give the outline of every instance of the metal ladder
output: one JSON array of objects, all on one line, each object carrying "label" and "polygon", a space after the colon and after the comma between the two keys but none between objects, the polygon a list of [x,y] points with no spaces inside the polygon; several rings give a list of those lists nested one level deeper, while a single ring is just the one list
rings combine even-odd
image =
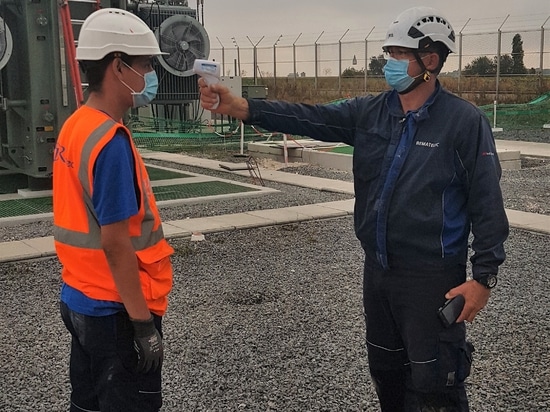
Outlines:
[{"label": "metal ladder", "polygon": [[79,67],[76,58],[76,43],[74,36],[74,25],[82,25],[85,19],[71,19],[70,3],[87,3],[94,6],[92,12],[101,8],[101,0],[59,0],[59,9],[66,52],[68,61],[69,73],[74,90],[77,109],[82,105],[84,100],[82,82]]}]

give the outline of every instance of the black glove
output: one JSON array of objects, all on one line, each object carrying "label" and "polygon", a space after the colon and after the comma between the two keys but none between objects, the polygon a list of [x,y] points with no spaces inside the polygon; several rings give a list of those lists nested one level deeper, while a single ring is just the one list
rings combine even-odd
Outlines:
[{"label": "black glove", "polygon": [[137,353],[138,359],[137,371],[143,373],[156,370],[157,368],[161,366],[163,358],[163,344],[162,339],[154,323],[153,316],[148,320],[131,320],[134,330],[134,347]]}]

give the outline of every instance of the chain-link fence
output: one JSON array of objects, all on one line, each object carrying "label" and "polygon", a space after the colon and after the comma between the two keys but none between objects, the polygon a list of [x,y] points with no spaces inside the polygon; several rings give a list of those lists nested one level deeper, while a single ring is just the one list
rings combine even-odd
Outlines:
[{"label": "chain-link fence", "polygon": [[[376,31],[374,26],[369,32],[343,30],[341,34],[322,32],[316,36],[282,34],[277,37],[232,38],[227,45],[217,37],[212,45],[210,58],[221,62],[224,75],[230,76],[241,75],[244,81],[267,85],[270,89],[270,97],[292,99],[292,93],[298,93],[301,100],[327,101],[333,99],[383,91],[386,87],[379,70],[372,70],[371,63],[382,55],[384,31]],[[456,34],[457,51],[449,56],[440,77],[445,86],[452,91],[480,105],[490,103],[526,103],[550,91],[550,28],[545,28],[550,16],[531,16],[529,21],[508,17],[502,21],[468,20]],[[499,64],[512,54],[513,39],[518,33],[521,37],[524,63],[527,73],[512,75]],[[472,75],[466,68],[481,57],[485,57],[495,66],[489,73]],[[216,40],[219,46],[214,48]]]}]

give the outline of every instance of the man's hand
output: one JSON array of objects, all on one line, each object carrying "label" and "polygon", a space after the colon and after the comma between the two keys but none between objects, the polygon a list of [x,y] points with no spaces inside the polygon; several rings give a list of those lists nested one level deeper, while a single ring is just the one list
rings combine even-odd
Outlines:
[{"label": "man's hand", "polygon": [[[205,80],[200,77],[198,81],[200,93],[200,102],[202,107],[207,110],[217,113],[228,115],[231,117],[242,120],[247,120],[249,116],[247,100],[239,96],[233,95],[229,89],[223,85],[218,83],[218,84],[207,85]],[[219,106],[214,110],[213,107],[218,101],[219,96]]]},{"label": "man's hand", "polygon": [[134,330],[134,347],[137,353],[138,359],[137,371],[143,373],[156,370],[157,368],[161,366],[163,359],[163,344],[161,336],[156,328],[153,320],[153,316],[148,320],[143,321],[131,319]]},{"label": "man's hand", "polygon": [[475,280],[470,280],[448,291],[444,298],[450,299],[461,293],[465,299],[465,304],[461,313],[456,322],[458,323],[464,321],[472,322],[477,314],[485,307],[490,296],[490,289],[486,288]]}]

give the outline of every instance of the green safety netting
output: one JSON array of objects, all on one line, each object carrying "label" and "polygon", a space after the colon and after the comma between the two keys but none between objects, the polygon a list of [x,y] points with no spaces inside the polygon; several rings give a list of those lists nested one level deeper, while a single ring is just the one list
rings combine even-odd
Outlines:
[{"label": "green safety netting", "polygon": [[[550,92],[542,95],[527,103],[519,104],[498,104],[496,107],[496,120],[495,117],[495,108],[493,104],[484,105],[479,107],[486,115],[490,121],[491,125],[509,130],[524,129],[540,129],[545,125],[550,123]],[[338,104],[348,99],[337,99],[326,104]]]},{"label": "green safety netting", "polygon": [[[131,131],[135,142],[138,147],[152,150],[174,152],[213,145],[239,145],[241,141],[241,125],[239,121],[222,121],[205,123],[194,121],[182,121],[140,116],[131,116],[127,124]],[[244,125],[244,142],[254,141],[277,140],[282,139],[282,135],[265,131],[253,126]]]},{"label": "green safety netting", "polygon": [[529,102],[521,104],[497,104],[495,109],[495,105],[491,104],[478,107],[486,114],[492,125],[498,127],[509,130],[524,129],[540,129],[545,125],[550,123],[550,93],[546,93]]}]

